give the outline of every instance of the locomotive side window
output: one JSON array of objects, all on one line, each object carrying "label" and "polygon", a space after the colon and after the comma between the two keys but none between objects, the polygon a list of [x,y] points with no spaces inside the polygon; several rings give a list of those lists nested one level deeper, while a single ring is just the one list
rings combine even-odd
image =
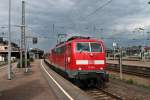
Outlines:
[{"label": "locomotive side window", "polygon": [[91,52],[102,52],[102,46],[101,48],[100,44],[96,43],[90,43],[91,47]]},{"label": "locomotive side window", "polygon": [[62,47],[55,48],[56,55],[57,54],[63,54],[65,52],[66,48],[65,46],[60,46]]},{"label": "locomotive side window", "polygon": [[67,47],[63,46],[61,47],[60,48],[60,54],[64,53],[66,49],[66,48]]},{"label": "locomotive side window", "polygon": [[81,42],[83,43],[77,43],[76,46],[77,51],[86,51],[90,52],[89,43],[85,43]]}]

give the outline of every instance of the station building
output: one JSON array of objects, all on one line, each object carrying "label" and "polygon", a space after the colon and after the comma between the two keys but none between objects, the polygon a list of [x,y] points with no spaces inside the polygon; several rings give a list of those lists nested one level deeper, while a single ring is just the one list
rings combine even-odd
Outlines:
[{"label": "station building", "polygon": [[[0,41],[0,61],[7,61],[8,59],[8,41],[2,41],[4,40]],[[19,48],[17,44],[12,42],[11,45],[12,52],[11,53],[11,59],[12,61],[19,57]]]}]

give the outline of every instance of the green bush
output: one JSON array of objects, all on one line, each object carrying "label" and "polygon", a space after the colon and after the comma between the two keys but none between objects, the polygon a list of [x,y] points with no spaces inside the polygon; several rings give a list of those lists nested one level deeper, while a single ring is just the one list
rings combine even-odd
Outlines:
[{"label": "green bush", "polygon": [[125,81],[129,84],[134,84],[135,83],[134,80],[130,79]]},{"label": "green bush", "polygon": [[31,56],[30,58],[30,62],[33,62],[34,60]]},{"label": "green bush", "polygon": [[[23,59],[22,62],[22,68],[25,68],[25,59]],[[20,61],[19,59],[17,66],[17,68],[21,68],[20,65]],[[27,66],[30,66],[30,62],[27,58]]]}]

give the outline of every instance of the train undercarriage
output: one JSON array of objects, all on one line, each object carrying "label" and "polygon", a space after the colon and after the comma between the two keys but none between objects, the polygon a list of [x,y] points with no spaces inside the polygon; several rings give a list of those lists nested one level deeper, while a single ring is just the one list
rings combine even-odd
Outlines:
[{"label": "train undercarriage", "polygon": [[74,78],[70,78],[71,81],[75,84],[82,88],[91,87],[95,86],[98,87],[105,87],[106,84],[105,83],[109,81],[109,76],[105,71],[99,72],[93,72],[95,71],[91,72],[83,71],[84,72],[81,71],[77,72],[77,73]]},{"label": "train undercarriage", "polygon": [[76,71],[64,70],[60,69],[57,67],[56,66],[56,65],[51,64],[51,68],[59,74],[65,78],[70,81],[74,84],[75,84],[80,87],[83,88],[96,86],[97,87],[103,87],[101,88],[105,87],[105,85],[109,80],[109,74],[105,73],[107,72],[103,70],[99,71],[90,71],[92,70],[88,71],[84,70],[84,71],[82,70],[78,71],[80,70]]}]

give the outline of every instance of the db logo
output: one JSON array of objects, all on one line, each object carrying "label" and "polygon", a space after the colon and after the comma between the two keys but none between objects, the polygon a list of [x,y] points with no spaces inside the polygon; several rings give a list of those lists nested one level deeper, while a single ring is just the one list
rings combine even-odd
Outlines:
[{"label": "db logo", "polygon": [[96,67],[92,66],[88,66],[89,69],[94,69]]}]

